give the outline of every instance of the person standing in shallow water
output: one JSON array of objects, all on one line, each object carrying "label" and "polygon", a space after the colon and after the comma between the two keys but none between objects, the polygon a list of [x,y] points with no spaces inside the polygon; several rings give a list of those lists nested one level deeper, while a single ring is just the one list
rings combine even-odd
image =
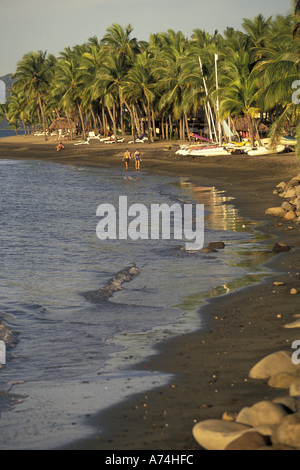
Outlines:
[{"label": "person standing in shallow water", "polygon": [[140,154],[139,150],[137,149],[134,155],[135,159],[135,166],[136,170],[140,170],[141,155]]},{"label": "person standing in shallow water", "polygon": [[130,153],[128,148],[124,154],[122,162],[123,161],[125,162],[125,166],[127,172],[129,168],[130,157],[131,159]]}]

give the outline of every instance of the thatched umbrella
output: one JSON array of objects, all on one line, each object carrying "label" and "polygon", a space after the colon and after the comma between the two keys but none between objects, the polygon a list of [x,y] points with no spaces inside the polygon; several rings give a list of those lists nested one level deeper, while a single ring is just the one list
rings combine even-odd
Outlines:
[{"label": "thatched umbrella", "polygon": [[[237,131],[238,132],[247,132],[249,129],[249,125],[248,120],[246,116],[240,116],[234,120],[234,124]],[[269,128],[263,123],[258,119],[255,119],[254,122],[258,127],[259,132],[268,132]]]},{"label": "thatched umbrella", "polygon": [[57,130],[70,131],[71,135],[71,139],[72,137],[72,132],[75,128],[76,130],[76,125],[71,119],[65,118],[57,118],[57,119],[53,121],[49,127],[50,130]]}]

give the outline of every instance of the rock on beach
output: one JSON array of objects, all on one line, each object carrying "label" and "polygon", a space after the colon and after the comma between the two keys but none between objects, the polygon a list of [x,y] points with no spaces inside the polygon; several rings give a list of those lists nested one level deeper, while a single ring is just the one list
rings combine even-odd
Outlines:
[{"label": "rock on beach", "polygon": [[286,351],[278,351],[263,358],[249,371],[249,377],[256,379],[269,379],[268,385],[277,388],[284,388],[288,390],[289,395],[272,400],[263,400],[241,409],[233,420],[217,419],[206,420],[198,423],[194,426],[192,432],[195,439],[201,447],[207,450],[300,450],[300,366],[292,362],[290,354]]},{"label": "rock on beach", "polygon": [[295,373],[300,370],[300,365],[297,365],[292,362],[291,357],[289,353],[285,351],[279,351],[268,355],[265,357],[252,367],[249,373],[249,377],[253,379],[263,379],[267,380],[273,375],[282,372],[288,372]]},{"label": "rock on beach", "polygon": [[230,422],[219,419],[213,420],[209,420],[203,421],[195,425],[193,429],[193,435],[196,440],[201,446],[207,450],[224,450],[227,445],[242,435],[245,432],[250,430],[249,426],[234,422]]},{"label": "rock on beach", "polygon": [[270,215],[274,217],[279,217],[291,222],[300,223],[300,175],[295,176],[291,180],[286,183],[282,182],[278,184],[272,194],[278,195],[286,200],[280,205],[282,206],[268,208],[265,212],[266,215]]},{"label": "rock on beach", "polygon": [[[264,400],[242,408],[239,412],[229,418],[225,409],[223,413],[223,419],[213,419],[200,422],[193,427],[193,436],[200,446],[207,450],[300,450],[300,364],[293,360],[290,351],[281,350],[267,355],[257,362],[250,370],[248,375],[249,379],[266,381],[269,387],[283,391],[284,396],[280,396],[272,400]],[[286,182],[282,182],[277,185],[273,193],[285,199],[280,205],[268,208],[264,213],[294,223],[300,223],[300,174]],[[277,254],[290,251],[291,247],[284,243],[279,242],[274,244],[272,251]],[[300,328],[300,315],[294,315],[295,320],[282,325],[287,329]],[[288,293],[296,295],[300,290],[298,288],[291,288]],[[282,286],[286,284],[278,281],[274,281],[273,286]]]},{"label": "rock on beach", "polygon": [[287,245],[283,243],[275,243],[272,249],[274,251],[272,252],[278,253],[290,251],[290,247]]}]

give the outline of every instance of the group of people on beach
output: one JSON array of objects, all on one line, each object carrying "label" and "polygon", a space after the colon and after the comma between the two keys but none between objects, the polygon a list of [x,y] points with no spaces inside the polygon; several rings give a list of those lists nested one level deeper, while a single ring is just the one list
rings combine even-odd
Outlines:
[{"label": "group of people on beach", "polygon": [[[129,149],[126,149],[126,152],[124,153],[122,161],[124,161],[126,170],[127,172],[129,169],[129,164],[131,159],[131,155]],[[135,165],[135,169],[140,172],[141,155],[138,149],[137,149],[134,154]],[[59,151],[63,149],[64,149],[64,145],[61,142],[57,145],[56,150]]]},{"label": "group of people on beach", "polygon": [[[131,153],[130,155],[129,149],[126,149],[126,152],[124,153],[122,161],[126,162],[125,163],[126,172],[127,171],[128,171],[131,158]],[[138,172],[140,169],[141,155],[138,148],[134,154],[135,164],[135,168]]]}]

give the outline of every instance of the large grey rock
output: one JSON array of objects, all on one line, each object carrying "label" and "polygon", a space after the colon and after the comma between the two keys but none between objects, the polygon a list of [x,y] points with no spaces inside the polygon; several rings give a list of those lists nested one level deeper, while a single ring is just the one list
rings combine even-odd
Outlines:
[{"label": "large grey rock", "polygon": [[216,253],[217,251],[216,249],[208,247],[204,247],[200,249],[200,252],[203,253]]},{"label": "large grey rock", "polygon": [[230,422],[222,420],[214,419],[210,419],[212,420],[207,420],[197,423],[193,428],[192,432],[195,439],[201,447],[207,450],[223,450],[227,447],[229,443],[238,438],[243,432],[249,431],[249,427],[235,422]]},{"label": "large grey rock", "polygon": [[284,197],[287,199],[292,199],[296,197],[296,193],[295,188],[290,188],[292,189],[287,189],[284,193]]},{"label": "large grey rock", "polygon": [[269,207],[265,212],[266,215],[270,215],[276,217],[284,217],[287,211],[281,207]]},{"label": "large grey rock", "polygon": [[264,436],[258,432],[254,431],[246,432],[236,439],[229,444],[224,450],[256,450],[262,447],[268,446],[270,443],[270,439],[266,436]]},{"label": "large grey rock", "polygon": [[298,378],[292,382],[289,389],[289,395],[292,397],[300,397],[300,378]]},{"label": "large grey rock", "polygon": [[281,421],[288,413],[282,405],[271,402],[266,400],[256,403],[250,407],[246,407],[242,409],[236,418],[236,422],[242,424],[254,427],[263,426],[273,426],[279,424]]},{"label": "large grey rock", "polygon": [[300,328],[300,319],[298,319],[290,323],[284,325],[284,328],[290,328],[288,329],[296,328]]},{"label": "large grey rock", "polygon": [[293,382],[299,378],[300,381],[300,376],[294,373],[288,372],[280,372],[271,376],[268,382],[268,385],[273,388],[288,389]]},{"label": "large grey rock", "polygon": [[289,446],[296,448],[300,448],[300,417],[299,413],[294,413],[285,417],[281,422],[274,430],[272,434],[271,439],[272,443],[276,445],[277,444]]},{"label": "large grey rock", "polygon": [[299,185],[299,178],[297,177],[295,177],[291,179],[286,186],[287,189],[290,189],[295,187]]},{"label": "large grey rock", "polygon": [[285,351],[278,351],[269,355],[265,357],[252,367],[249,373],[249,377],[255,379],[269,379],[273,375],[280,372],[289,372],[294,373],[300,370],[300,365],[293,364],[291,357],[291,354]]},{"label": "large grey rock", "polygon": [[284,182],[279,183],[276,187],[277,189],[277,190],[282,192],[282,191],[286,189],[287,184]]},{"label": "large grey rock", "polygon": [[219,241],[217,242],[209,242],[208,245],[209,248],[218,249],[224,249],[225,247],[225,243],[223,241]]},{"label": "large grey rock", "polygon": [[291,412],[294,413],[298,411],[300,411],[300,398],[288,396],[286,395],[284,396],[275,398],[273,401],[275,403],[281,404],[282,405]]},{"label": "large grey rock", "polygon": [[290,247],[287,245],[281,242],[279,243],[275,243],[272,249],[275,253],[285,252],[290,251]]},{"label": "large grey rock", "polygon": [[294,211],[295,210],[291,210],[289,211],[284,215],[283,219],[286,221],[292,221],[296,219],[297,217]]},{"label": "large grey rock", "polygon": [[281,206],[281,208],[285,210],[286,211],[293,211],[295,208],[295,206],[289,202],[285,201],[284,201]]}]

